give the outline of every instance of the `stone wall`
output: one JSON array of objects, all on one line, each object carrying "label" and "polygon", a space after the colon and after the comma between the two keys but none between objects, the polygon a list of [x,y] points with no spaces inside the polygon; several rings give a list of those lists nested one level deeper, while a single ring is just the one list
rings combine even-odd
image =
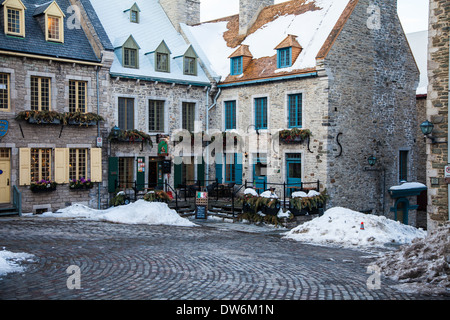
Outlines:
[{"label": "stone wall", "polygon": [[[98,131],[103,132],[105,124],[100,122],[100,127],[94,126],[86,127],[54,125],[39,125],[15,120],[16,115],[22,111],[31,109],[31,100],[30,77],[35,76],[51,77],[51,110],[63,113],[69,111],[69,80],[81,80],[87,82],[87,111],[97,113],[97,90],[96,67],[84,65],[80,63],[66,63],[55,61],[13,57],[5,55],[0,55],[0,72],[10,74],[10,82],[11,108],[10,112],[0,112],[0,118],[8,120],[10,125],[7,135],[0,140],[0,147],[11,149],[11,185],[16,185],[22,193],[23,212],[33,212],[39,207],[48,207],[53,211],[57,210],[75,202],[82,203],[96,208],[98,204],[99,189],[101,199],[107,199],[106,181],[95,185],[94,189],[87,191],[70,191],[68,184],[58,185],[57,190],[48,194],[35,194],[30,191],[29,186],[19,186],[19,148],[52,148],[52,159],[56,148],[84,148],[89,149],[97,147],[96,142]],[[100,104],[107,104],[108,97],[103,86],[108,79],[109,65],[110,61],[104,60],[105,65],[99,69]],[[103,157],[103,171],[107,162],[105,151]],[[88,154],[88,179],[90,176],[90,158]],[[52,161],[52,179],[54,179],[54,160]]]},{"label": "stone wall", "polygon": [[274,0],[239,0],[239,34],[246,34],[248,30],[253,24],[261,11],[265,6],[269,6],[274,4]]},{"label": "stone wall", "polygon": [[[429,34],[428,74],[429,80],[427,110],[428,120],[435,125],[433,135],[438,141],[448,141],[448,107],[449,73],[449,24],[450,8],[448,1],[440,0],[430,0]],[[429,190],[428,195],[428,230],[434,230],[441,224],[449,219],[448,187],[444,180],[444,167],[449,163],[448,158],[448,144],[431,144],[428,139],[427,150],[428,157],[427,166],[428,186]],[[431,178],[437,178],[439,182],[437,185],[431,184]]]},{"label": "stone wall", "polygon": [[[359,2],[334,44],[323,65],[330,79],[330,90],[328,115],[330,120],[325,125],[329,126],[328,142],[329,146],[327,164],[329,192],[331,196],[331,205],[348,207],[356,210],[386,215],[392,218],[390,210],[393,201],[387,192],[390,187],[399,184],[399,151],[404,150],[409,153],[408,181],[416,181],[418,149],[417,140],[417,128],[418,124],[415,94],[419,78],[419,73],[396,13],[397,1],[374,1],[364,0]],[[373,155],[378,158],[377,164],[369,169],[368,158]]]},{"label": "stone wall", "polygon": [[200,0],[158,0],[169,18],[176,29],[180,31],[179,23],[184,23],[188,25],[194,25],[200,23]]}]

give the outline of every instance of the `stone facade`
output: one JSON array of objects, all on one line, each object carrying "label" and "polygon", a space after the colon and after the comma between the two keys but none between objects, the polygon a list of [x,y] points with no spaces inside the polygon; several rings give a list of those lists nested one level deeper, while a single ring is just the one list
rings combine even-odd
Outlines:
[{"label": "stone facade", "polygon": [[174,26],[178,31],[180,30],[179,25],[180,23],[184,23],[188,25],[192,25],[200,23],[200,0],[159,0],[161,5]]},{"label": "stone facade", "polygon": [[[428,120],[434,124],[434,130],[432,134],[439,142],[444,141],[448,141],[448,135],[449,63],[449,24],[450,8],[448,1],[438,0],[430,0],[429,29],[429,44],[428,67],[429,84],[428,89],[427,112]],[[442,223],[449,220],[448,186],[444,179],[444,167],[449,163],[448,158],[448,143],[439,143],[433,144],[428,140],[427,146],[428,162],[427,160],[428,196],[428,230],[434,230]],[[432,184],[432,180],[438,180],[438,184]]]},{"label": "stone facade", "polygon": [[244,35],[252,25],[258,16],[262,8],[266,6],[273,5],[275,0],[239,0],[239,33]]}]

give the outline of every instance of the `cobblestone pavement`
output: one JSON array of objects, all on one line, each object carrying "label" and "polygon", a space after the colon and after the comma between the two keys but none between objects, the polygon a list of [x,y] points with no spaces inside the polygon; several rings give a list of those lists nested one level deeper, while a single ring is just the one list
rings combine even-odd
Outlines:
[{"label": "cobblestone pavement", "polygon": [[[369,254],[352,250],[314,246],[283,239],[279,234],[241,232],[233,230],[222,230],[205,225],[194,228],[163,226],[126,225],[81,220],[29,217],[25,218],[0,218],[0,247],[13,252],[26,252],[34,255],[33,261],[24,263],[25,272],[5,274],[0,281],[0,300],[38,300],[106,299],[171,300],[298,300],[358,299],[391,300],[437,299],[435,297],[424,297],[399,292],[390,287],[396,283],[381,277],[381,290],[369,290],[366,283],[370,275],[365,272],[371,261]],[[70,265],[79,266],[81,273],[81,289],[69,290],[67,286],[69,275],[66,271]]]}]

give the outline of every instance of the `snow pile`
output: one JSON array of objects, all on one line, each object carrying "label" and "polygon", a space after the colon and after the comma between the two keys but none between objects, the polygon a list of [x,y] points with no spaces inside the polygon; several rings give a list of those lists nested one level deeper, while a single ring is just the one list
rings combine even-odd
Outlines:
[{"label": "snow pile", "polygon": [[266,198],[273,199],[277,199],[278,197],[274,192],[270,191],[265,191],[259,196]]},{"label": "snow pile", "polygon": [[314,190],[310,190],[308,193],[308,194],[302,191],[294,192],[292,193],[291,197],[294,198],[308,198],[318,196],[320,195],[320,193]]},{"label": "snow pile", "polygon": [[[312,243],[321,244],[333,244],[345,246],[372,247],[381,247],[389,243],[402,244],[411,243],[414,238],[425,238],[426,232],[420,229],[405,225],[382,216],[369,215],[343,208],[337,207],[326,211],[323,216],[314,219],[289,231],[285,236],[285,238]],[[363,231],[362,227],[361,223],[363,223]]]},{"label": "snow pile", "polygon": [[245,188],[244,194],[247,195],[249,194],[253,196],[258,196],[257,192],[253,189],[251,188],[247,188],[246,190]]},{"label": "snow pile", "polygon": [[398,251],[387,253],[375,263],[385,275],[401,282],[398,288],[404,291],[417,292],[440,293],[445,293],[450,294],[450,223],[445,226],[440,228],[424,239],[416,239],[409,245],[402,246]]},{"label": "snow pile", "polygon": [[8,273],[17,272],[21,272],[25,271],[23,267],[19,265],[20,262],[30,260],[33,256],[29,254],[25,253],[13,253],[9,251],[7,251],[3,249],[3,251],[0,251],[0,277],[7,274]]},{"label": "snow pile", "polygon": [[43,213],[43,217],[83,218],[88,220],[107,221],[116,223],[129,224],[165,225],[190,227],[196,225],[187,219],[180,217],[176,211],[169,208],[167,204],[156,202],[150,202],[143,200],[139,200],[128,205],[114,207],[104,210],[95,210],[81,204],[75,204],[69,207],[59,210],[55,213]]}]

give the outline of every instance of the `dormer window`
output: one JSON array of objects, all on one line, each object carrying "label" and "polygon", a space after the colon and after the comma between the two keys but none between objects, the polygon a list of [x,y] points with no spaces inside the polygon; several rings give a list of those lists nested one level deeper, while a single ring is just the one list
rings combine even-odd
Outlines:
[{"label": "dormer window", "polygon": [[250,63],[252,61],[253,57],[248,47],[248,45],[242,45],[229,57],[230,59],[230,75],[242,75],[245,70]]},{"label": "dormer window", "polygon": [[184,74],[187,75],[191,75],[196,76],[197,74],[197,55],[191,45],[186,52],[185,52],[183,60],[183,64]]},{"label": "dormer window", "polygon": [[166,44],[164,40],[163,40],[156,50],[154,51],[155,55],[155,70],[159,72],[170,72],[170,58],[171,52]]},{"label": "dormer window", "polygon": [[124,11],[125,13],[129,12],[130,17],[129,15],[130,22],[135,23],[139,23],[140,18],[139,20],[140,9],[136,3],[135,2],[131,8]]},{"label": "dormer window", "polygon": [[123,43],[122,48],[122,63],[123,67],[128,68],[134,68],[138,69],[139,67],[139,50],[140,48],[136,41],[134,40],[133,36],[130,35],[127,40]]},{"label": "dormer window", "polygon": [[25,12],[26,8],[20,0],[7,0],[3,2],[4,10],[4,28],[5,34],[16,36],[25,37]]},{"label": "dormer window", "polygon": [[65,15],[61,9],[55,1],[44,4],[40,6],[36,7],[35,11],[33,15],[37,20],[40,24],[43,29],[45,36],[46,41],[57,42],[64,43],[64,19]]},{"label": "dormer window", "polygon": [[292,66],[300,54],[302,50],[301,45],[296,41],[297,36],[292,35],[288,35],[275,49],[277,50],[277,68],[287,68]]}]

